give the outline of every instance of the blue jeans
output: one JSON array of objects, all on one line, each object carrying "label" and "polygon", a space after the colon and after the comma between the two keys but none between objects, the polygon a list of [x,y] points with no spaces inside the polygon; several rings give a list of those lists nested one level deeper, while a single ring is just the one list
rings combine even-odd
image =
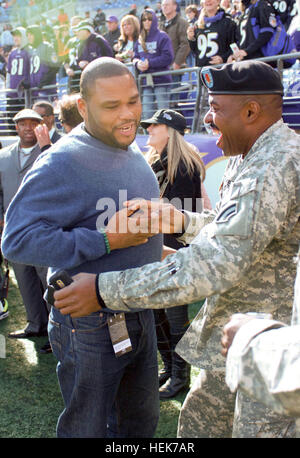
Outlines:
[{"label": "blue jeans", "polygon": [[158,422],[159,412],[157,351],[156,338],[153,314],[152,310],[125,314],[128,331],[132,346],[132,351],[119,357],[115,356],[109,334],[107,323],[108,313],[95,313],[83,318],[72,319],[69,315],[63,316],[59,311],[52,307],[48,328],[50,341],[54,354],[58,360],[57,373],[65,407],[58,420],[57,429],[57,437],[92,437],[103,438],[107,437],[130,438],[153,437]]},{"label": "blue jeans", "polygon": [[143,112],[143,119],[147,119],[151,118],[154,113],[158,110],[163,109],[169,109],[169,97],[170,85],[158,85],[153,87],[145,87],[142,94]]}]

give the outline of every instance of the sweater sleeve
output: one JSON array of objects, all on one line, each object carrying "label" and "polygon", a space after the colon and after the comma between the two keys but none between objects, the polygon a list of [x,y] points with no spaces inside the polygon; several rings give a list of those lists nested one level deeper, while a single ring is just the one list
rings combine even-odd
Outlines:
[{"label": "sweater sleeve", "polygon": [[36,265],[69,269],[77,266],[87,261],[97,259],[106,253],[103,235],[95,229],[80,226],[80,222],[85,218],[81,206],[76,204],[76,188],[70,185],[52,168],[39,159],[27,175],[7,211],[2,241],[2,250],[5,257],[11,261],[29,265]]}]

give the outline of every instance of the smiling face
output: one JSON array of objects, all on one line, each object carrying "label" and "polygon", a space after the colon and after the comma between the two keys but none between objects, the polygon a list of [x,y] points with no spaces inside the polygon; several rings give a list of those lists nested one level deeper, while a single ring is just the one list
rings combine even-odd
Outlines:
[{"label": "smiling face", "polygon": [[134,31],[134,25],[131,21],[127,20],[129,21],[124,21],[121,26],[123,30],[124,35],[131,39],[133,37]]},{"label": "smiling face", "polygon": [[177,5],[176,1],[172,0],[163,0],[162,5],[162,11],[164,15],[167,19],[170,19],[176,15]]},{"label": "smiling face", "polygon": [[243,105],[239,96],[229,95],[217,95],[213,94],[209,96],[209,104],[210,108],[204,118],[204,122],[211,125],[215,134],[221,134],[216,144],[221,149],[222,149],[225,156],[233,156],[241,154],[244,154],[246,143],[244,138],[243,125]]},{"label": "smiling face", "polygon": [[214,15],[218,9],[218,8],[220,4],[220,0],[204,0],[201,3],[205,9],[207,15]]},{"label": "smiling face", "polygon": [[152,24],[152,15],[150,13],[146,13],[142,15],[142,28],[148,32],[149,32],[150,29]]},{"label": "smiling face", "polygon": [[164,124],[151,124],[147,129],[149,136],[147,141],[147,145],[151,146],[160,154],[164,149],[168,142],[169,137],[168,130],[167,126]]},{"label": "smiling face", "polygon": [[81,98],[78,102],[78,108],[80,113],[84,120],[86,128],[91,135],[97,138],[107,145],[117,148],[126,149],[134,141],[141,116],[142,108],[138,90],[134,79],[131,74],[125,74],[121,76],[115,76],[108,78],[99,78],[95,80],[93,87],[89,89],[89,94],[85,99]]},{"label": "smiling face", "polygon": [[20,138],[20,141],[21,147],[28,148],[29,148],[35,145],[37,141],[34,131],[35,127],[39,126],[39,122],[38,120],[30,119],[23,119],[19,121],[18,121],[16,125],[16,130]]}]

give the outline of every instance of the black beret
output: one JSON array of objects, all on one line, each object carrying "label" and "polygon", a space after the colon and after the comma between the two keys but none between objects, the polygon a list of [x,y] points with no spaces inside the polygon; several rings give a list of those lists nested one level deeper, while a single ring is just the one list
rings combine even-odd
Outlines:
[{"label": "black beret", "polygon": [[161,109],[154,113],[151,119],[143,120],[140,123],[142,127],[146,129],[148,127],[152,124],[164,124],[171,127],[176,130],[182,135],[184,135],[187,124],[185,117],[177,111],[169,109]]},{"label": "black beret", "polygon": [[201,72],[201,78],[203,83],[208,89],[209,93],[216,94],[279,94],[283,95],[283,87],[279,73],[269,65],[261,61],[254,61],[245,61],[226,64],[219,68],[213,67],[204,67]]}]

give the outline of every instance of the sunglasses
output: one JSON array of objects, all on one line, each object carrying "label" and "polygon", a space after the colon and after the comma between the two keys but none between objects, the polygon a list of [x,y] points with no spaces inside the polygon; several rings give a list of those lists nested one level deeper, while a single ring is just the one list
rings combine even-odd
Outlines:
[{"label": "sunglasses", "polygon": [[142,18],[142,22],[143,22],[147,21],[152,22],[152,18]]}]

